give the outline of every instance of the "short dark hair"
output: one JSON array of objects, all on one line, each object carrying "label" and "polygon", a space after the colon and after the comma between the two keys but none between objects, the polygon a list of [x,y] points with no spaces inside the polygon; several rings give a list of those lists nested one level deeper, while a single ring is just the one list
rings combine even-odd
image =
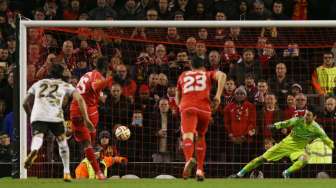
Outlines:
[{"label": "short dark hair", "polygon": [[108,58],[104,57],[99,57],[101,58],[98,58],[96,65],[96,69],[100,71],[105,71],[107,69],[109,62]]},{"label": "short dark hair", "polygon": [[202,58],[195,56],[192,58],[192,67],[198,69],[196,68],[200,68],[204,67],[204,60]]},{"label": "short dark hair", "polygon": [[246,52],[250,51],[251,53],[255,54],[255,50],[251,48],[246,48],[244,49],[243,50],[243,54]]},{"label": "short dark hair", "polygon": [[273,5],[276,3],[277,4],[282,4],[283,6],[284,3],[282,1],[278,0],[274,0]]},{"label": "short dark hair", "polygon": [[52,78],[59,79],[63,78],[64,67],[62,65],[55,63],[56,64],[52,64],[48,73],[48,78]]},{"label": "short dark hair", "polygon": [[259,78],[258,83],[262,82],[267,84],[268,86],[268,82],[264,79],[260,79]]},{"label": "short dark hair", "polygon": [[229,77],[227,77],[226,82],[230,81],[234,82],[235,85],[236,83],[236,82],[233,78]]}]

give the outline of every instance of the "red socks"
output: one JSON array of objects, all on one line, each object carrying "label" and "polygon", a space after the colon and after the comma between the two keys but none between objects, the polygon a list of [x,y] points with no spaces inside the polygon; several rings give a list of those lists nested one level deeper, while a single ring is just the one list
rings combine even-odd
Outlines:
[{"label": "red socks", "polygon": [[96,159],[96,157],[94,153],[94,151],[92,147],[89,147],[85,149],[85,153],[86,157],[90,162],[93,168],[97,175],[98,171],[99,173],[100,171],[99,165]]},{"label": "red socks", "polygon": [[196,148],[197,164],[197,169],[199,169],[203,171],[204,167],[204,163],[206,151],[206,142],[204,137],[203,139],[196,141]]},{"label": "red socks", "polygon": [[194,150],[194,144],[192,140],[190,139],[187,139],[183,140],[183,150],[185,158],[185,162],[186,161],[190,160],[193,156]]}]

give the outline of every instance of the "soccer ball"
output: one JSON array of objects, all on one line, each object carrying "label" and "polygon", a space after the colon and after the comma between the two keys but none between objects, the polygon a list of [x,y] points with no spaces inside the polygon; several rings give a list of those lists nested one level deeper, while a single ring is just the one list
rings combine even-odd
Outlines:
[{"label": "soccer ball", "polygon": [[131,133],[129,128],[125,126],[119,126],[115,131],[115,135],[118,140],[126,141],[127,140],[130,138]]}]

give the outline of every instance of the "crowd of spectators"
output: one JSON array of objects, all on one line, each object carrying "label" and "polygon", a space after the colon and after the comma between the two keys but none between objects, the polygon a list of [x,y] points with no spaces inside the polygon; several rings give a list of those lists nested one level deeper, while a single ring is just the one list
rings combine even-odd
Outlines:
[{"label": "crowd of spectators", "polygon": [[[45,77],[52,63],[61,63],[66,69],[65,78],[75,86],[82,75],[94,68],[97,57],[104,56],[110,58],[109,74],[113,75],[114,83],[112,87],[107,89],[102,96],[99,109],[100,117],[98,132],[108,131],[110,147],[103,146],[104,152],[109,153],[106,148],[114,148],[111,156],[127,156],[128,161],[153,162],[166,162],[182,160],[180,144],[179,110],[175,102],[176,83],[179,75],[184,71],[190,69],[192,58],[198,57],[203,59],[207,70],[221,70],[228,75],[220,106],[214,114],[207,138],[208,146],[207,161],[246,162],[287,135],[291,130],[283,129],[277,132],[273,132],[267,128],[269,124],[296,116],[302,116],[306,107],[320,101],[321,113],[318,120],[331,138],[336,139],[336,102],[334,96],[336,92],[336,69],[335,65],[336,45],[333,49],[318,48],[311,50],[304,49],[299,40],[292,39],[290,33],[275,27],[250,30],[238,27],[218,28],[179,29],[173,27],[165,29],[145,28],[123,29],[96,29],[80,28],[67,32],[50,30],[43,28],[32,28],[28,30],[27,73],[28,86]],[[282,0],[207,0],[99,0],[95,1],[83,0],[35,0],[29,5],[19,0],[14,1],[0,0],[0,108],[1,136],[13,138],[13,66],[17,58],[14,17],[18,13],[22,13],[25,17],[35,20],[270,20],[287,20],[330,19],[335,18],[336,1]],[[119,125],[127,125],[131,130],[132,135],[129,141],[119,142],[112,136],[113,132]],[[78,162],[82,160],[80,150],[69,133],[69,142],[72,160]],[[294,30],[298,34],[306,35],[304,30]],[[43,155],[40,160],[50,161],[47,155]],[[221,46],[211,47],[211,41]],[[283,48],[275,48],[280,43]],[[318,11],[325,7],[327,11]]]}]

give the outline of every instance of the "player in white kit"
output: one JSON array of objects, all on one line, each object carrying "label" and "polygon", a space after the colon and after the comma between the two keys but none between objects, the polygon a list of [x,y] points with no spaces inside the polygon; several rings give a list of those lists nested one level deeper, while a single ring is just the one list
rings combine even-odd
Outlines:
[{"label": "player in white kit", "polygon": [[[31,144],[31,150],[24,164],[25,168],[29,168],[37,157],[38,151],[41,147],[43,143],[43,137],[50,130],[56,137],[59,148],[59,153],[64,166],[64,181],[71,181],[69,162],[69,148],[66,139],[63,112],[62,107],[63,101],[66,96],[72,96],[79,104],[83,119],[86,125],[92,129],[93,125],[88,116],[85,101],[72,85],[62,80],[64,69],[60,64],[53,64],[49,72],[47,79],[40,80],[32,85],[32,86],[28,91],[27,97],[25,98],[23,106],[26,112],[29,116],[33,132],[33,136]],[[28,102],[34,100],[33,106],[31,109]]]}]

